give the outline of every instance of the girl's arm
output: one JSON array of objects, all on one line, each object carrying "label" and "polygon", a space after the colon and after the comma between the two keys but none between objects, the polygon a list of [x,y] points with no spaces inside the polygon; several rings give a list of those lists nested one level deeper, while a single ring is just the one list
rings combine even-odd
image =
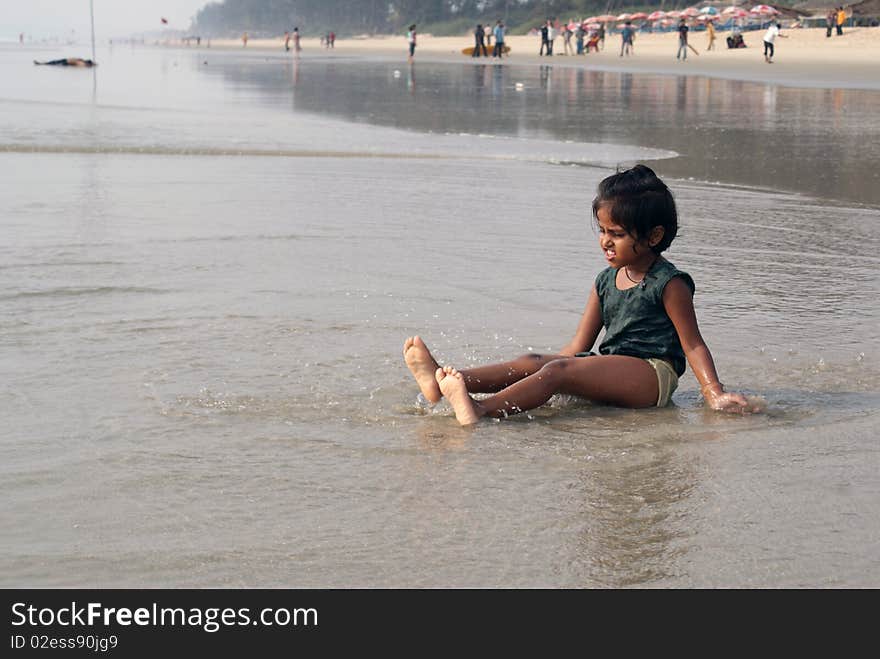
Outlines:
[{"label": "girl's arm", "polygon": [[566,356],[573,356],[577,353],[589,350],[593,345],[602,327],[601,312],[597,293],[594,285],[592,289],[585,309],[579,322],[575,335],[567,345],[560,350],[559,354]]},{"label": "girl's arm", "polygon": [[725,392],[722,384],[719,380],[711,354],[700,333],[694,309],[691,290],[681,277],[673,277],[665,287],[662,298],[665,309],[675,327],[689,364],[700,385],[702,395],[712,409],[725,411],[744,412],[752,411],[746,398],[739,393]]}]

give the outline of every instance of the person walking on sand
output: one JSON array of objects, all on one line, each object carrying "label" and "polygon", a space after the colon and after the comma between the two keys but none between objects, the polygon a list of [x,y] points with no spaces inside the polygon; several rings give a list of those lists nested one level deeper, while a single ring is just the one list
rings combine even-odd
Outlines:
[{"label": "person walking on sand", "polygon": [[774,54],[774,43],[776,38],[788,38],[780,33],[781,23],[776,23],[770,25],[763,38],[764,46],[764,52],[765,62],[772,63]]},{"label": "person walking on sand", "polygon": [[409,26],[407,34],[408,48],[409,55],[408,56],[408,62],[412,63],[416,47],[416,23]]},{"label": "person walking on sand", "polygon": [[714,49],[714,44],[716,37],[715,29],[712,21],[707,19],[706,23],[706,27],[708,38],[708,45],[706,50],[709,51]]},{"label": "person walking on sand", "polygon": [[635,31],[630,20],[626,20],[624,27],[621,31],[621,45],[620,58],[625,55],[629,56],[632,52]]},{"label": "person walking on sand", "polygon": [[482,24],[478,24],[475,29],[474,33],[475,43],[474,50],[471,57],[480,57],[482,53],[482,57],[488,57],[488,53],[485,41],[486,32]]},{"label": "person walking on sand", "polygon": [[290,41],[291,39],[289,30],[284,33],[284,47],[286,52],[290,52]]},{"label": "person walking on sand", "polygon": [[295,56],[299,57],[299,54],[301,50],[300,35],[299,30],[298,32],[298,27],[294,27],[292,34],[293,48],[294,48]]},{"label": "person walking on sand", "polygon": [[837,10],[833,8],[827,12],[826,17],[826,37],[830,38],[831,36],[837,21]]},{"label": "person walking on sand", "polygon": [[505,27],[502,21],[499,18],[493,31],[495,42],[493,53],[493,57],[503,58],[504,47],[505,43]]},{"label": "person walking on sand", "polygon": [[837,9],[836,22],[836,34],[839,36],[843,34],[842,28],[847,18],[846,13],[842,5]]},{"label": "person walking on sand", "polygon": [[573,32],[567,24],[563,28],[564,53],[563,54],[567,56],[569,55],[573,55],[574,53],[571,43]]},{"label": "person walking on sand", "polygon": [[576,51],[577,55],[582,55],[584,51],[584,40],[586,33],[583,24],[578,24],[576,28],[575,34],[576,46]]},{"label": "person walking on sand", "polygon": [[687,59],[688,45],[688,33],[689,29],[684,18],[681,18],[677,31],[679,36],[679,46],[676,58],[685,60]]},{"label": "person walking on sand", "polygon": [[[461,370],[438,364],[420,336],[405,339],[404,360],[425,398],[433,404],[445,396],[461,425],[475,424],[483,417],[503,418],[539,407],[556,394],[574,395],[595,402],[627,408],[667,407],[688,364],[692,369],[705,402],[712,410],[742,413],[760,411],[760,405],[740,394],[726,391],[718,376],[713,358],[699,330],[693,302],[695,287],[692,277],[662,256],[678,233],[678,216],[675,201],[666,184],[647,166],[639,165],[601,180],[592,205],[592,215],[598,229],[598,244],[608,265],[595,279],[573,338],[555,354],[525,354],[511,361]],[[596,354],[591,351],[603,327],[605,332]],[[491,394],[474,400],[473,393]]]}]

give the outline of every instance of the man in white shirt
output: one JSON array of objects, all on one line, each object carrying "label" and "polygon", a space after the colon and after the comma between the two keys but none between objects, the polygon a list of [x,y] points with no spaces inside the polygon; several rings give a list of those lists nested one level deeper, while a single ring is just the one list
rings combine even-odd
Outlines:
[{"label": "man in white shirt", "polygon": [[774,55],[774,44],[776,37],[787,38],[785,35],[781,35],[780,32],[781,24],[777,23],[775,24],[771,24],[763,38],[764,44],[764,52],[765,62],[772,63],[772,59]]}]

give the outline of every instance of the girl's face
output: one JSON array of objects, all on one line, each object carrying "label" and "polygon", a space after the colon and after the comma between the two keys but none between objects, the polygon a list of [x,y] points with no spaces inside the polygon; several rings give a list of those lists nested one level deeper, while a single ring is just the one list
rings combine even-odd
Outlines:
[{"label": "girl's face", "polygon": [[600,248],[602,249],[606,259],[611,266],[618,268],[625,266],[636,266],[650,264],[656,257],[647,241],[638,241],[625,229],[616,223],[612,218],[606,205],[598,207],[597,216]]}]

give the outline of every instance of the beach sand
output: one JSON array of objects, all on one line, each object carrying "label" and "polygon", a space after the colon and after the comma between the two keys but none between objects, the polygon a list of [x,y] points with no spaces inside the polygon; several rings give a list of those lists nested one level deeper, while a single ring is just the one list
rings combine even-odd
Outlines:
[{"label": "beach sand", "polygon": [[[763,57],[762,30],[743,33],[748,48],[731,50],[726,47],[725,39],[729,32],[718,32],[714,51],[706,51],[708,40],[705,32],[691,33],[690,42],[700,54],[690,52],[686,62],[676,61],[677,32],[637,34],[632,56],[620,58],[620,34],[609,35],[603,51],[582,56],[558,55],[564,50],[562,37],[555,40],[556,55],[551,58],[538,56],[540,38],[536,36],[509,36],[506,42],[512,49],[504,64],[552,64],[556,66],[580,66],[600,70],[695,75],[795,86],[842,88],[880,89],[880,78],[875,63],[880,60],[880,28],[847,28],[842,36],[825,37],[825,28],[784,29],[776,43],[776,55],[772,64],[766,64]],[[318,55],[395,57],[406,63],[406,41],[404,35],[366,38],[337,39],[334,50],[325,49],[317,39],[303,39],[302,58]],[[468,58],[460,52],[473,44],[471,36],[445,37],[419,35],[415,60],[463,62]],[[250,39],[246,50],[284,52],[282,38],[273,39]],[[242,48],[240,40],[211,39],[211,49]]]}]

